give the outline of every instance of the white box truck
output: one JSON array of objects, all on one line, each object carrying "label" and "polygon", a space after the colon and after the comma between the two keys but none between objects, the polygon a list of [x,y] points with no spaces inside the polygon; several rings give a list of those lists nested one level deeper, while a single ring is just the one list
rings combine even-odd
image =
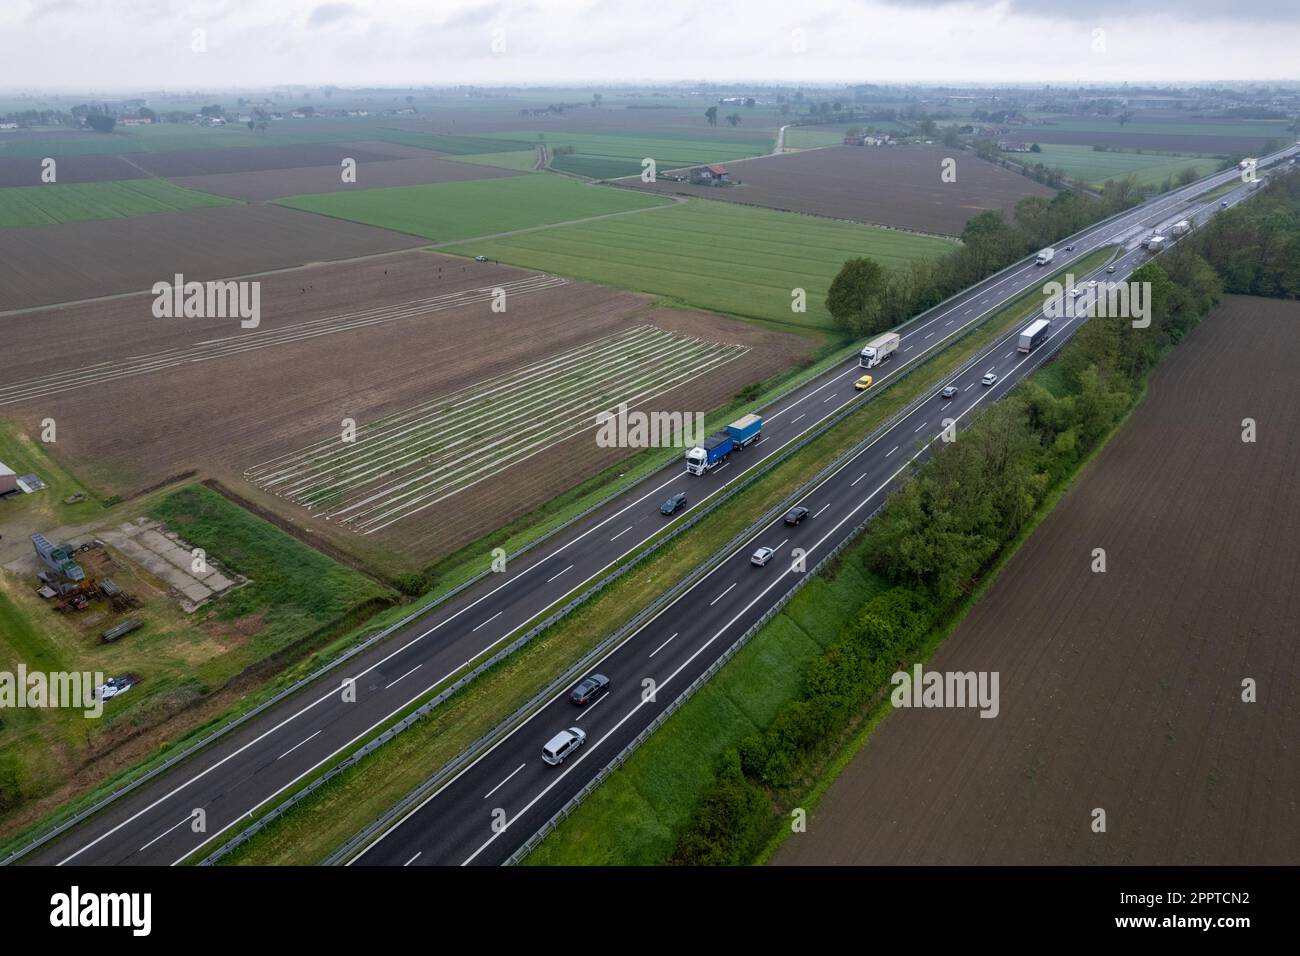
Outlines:
[{"label": "white box truck", "polygon": [[873,368],[892,356],[897,350],[901,340],[899,334],[891,332],[878,336],[867,343],[860,353],[860,368]]},{"label": "white box truck", "polygon": [[1175,237],[1180,237],[1188,233],[1191,229],[1191,221],[1184,219],[1173,224],[1170,229],[1170,233]]},{"label": "white box truck", "polygon": [[1036,265],[1040,266],[1044,266],[1051,263],[1054,257],[1055,251],[1053,247],[1047,247],[1038,252],[1035,259]]}]

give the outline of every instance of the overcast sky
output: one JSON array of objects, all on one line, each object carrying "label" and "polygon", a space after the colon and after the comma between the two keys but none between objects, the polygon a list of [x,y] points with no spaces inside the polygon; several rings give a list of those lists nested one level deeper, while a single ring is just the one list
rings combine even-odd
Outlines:
[{"label": "overcast sky", "polygon": [[1300,0],[718,0],[0,0],[0,89],[78,90],[235,88],[278,84],[391,85],[599,83],[684,80],[1056,82],[1268,80],[1300,79]]}]

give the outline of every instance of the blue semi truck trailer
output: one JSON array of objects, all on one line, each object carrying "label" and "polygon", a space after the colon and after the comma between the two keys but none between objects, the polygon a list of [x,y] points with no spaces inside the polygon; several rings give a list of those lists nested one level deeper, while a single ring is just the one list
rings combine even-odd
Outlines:
[{"label": "blue semi truck trailer", "polygon": [[701,444],[690,449],[685,454],[687,472],[701,476],[724,461],[735,449],[747,446],[758,440],[761,434],[762,418],[754,414],[749,414],[726,426],[725,430],[710,436]]}]

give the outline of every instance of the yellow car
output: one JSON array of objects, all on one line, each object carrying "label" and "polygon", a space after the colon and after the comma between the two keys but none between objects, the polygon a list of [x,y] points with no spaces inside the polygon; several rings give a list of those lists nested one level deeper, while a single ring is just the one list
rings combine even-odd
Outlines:
[{"label": "yellow car", "polygon": [[860,391],[869,388],[873,383],[873,378],[869,375],[863,375],[854,384],[855,389]]}]

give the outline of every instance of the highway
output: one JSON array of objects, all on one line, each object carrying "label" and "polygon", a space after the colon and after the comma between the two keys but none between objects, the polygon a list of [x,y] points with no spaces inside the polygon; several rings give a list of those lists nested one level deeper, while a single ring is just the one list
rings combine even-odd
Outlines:
[{"label": "highway", "polygon": [[[1040,278],[1105,245],[1132,242],[1147,230],[1178,218],[1195,204],[1195,196],[1236,177],[1232,170],[1154,200],[1068,240],[1076,247],[1042,270],[1027,261],[984,281],[903,328],[899,357],[877,372],[877,386],[863,394],[852,391],[857,359],[840,364],[764,412],[764,438],[707,476],[689,476],[674,462],[544,544],[512,560],[504,573],[489,576],[216,741],[189,759],[116,800],[85,823],[24,857],[24,862],[117,865],[178,863],[215,836],[225,833],[469,664],[480,661],[546,609],[572,596],[663,528],[701,505],[822,420],[879,392],[882,385],[1015,296],[1042,283]],[[622,647],[607,665],[615,690],[580,718],[591,735],[586,746],[560,768],[544,767],[538,754],[545,739],[574,720],[544,709],[478,761],[364,856],[362,862],[405,863],[413,855],[428,863],[500,862],[573,792],[686,685],[788,586],[788,549],[809,548],[809,563],[861,520],[932,434],[941,410],[936,406],[921,420],[912,415],[808,498],[816,517],[797,528],[761,535],[781,553],[767,568],[749,570],[747,550],[730,558],[695,587],[688,603],[676,602]],[[1019,361],[1003,346],[989,361],[1002,377],[991,390],[965,382],[944,413],[962,417],[1006,391],[1046,350]],[[690,507],[669,519],[659,515],[659,502],[679,490],[690,495]],[[648,675],[659,680],[656,701],[638,703],[639,681]],[[490,833],[487,803],[507,810],[506,829]],[[1128,252],[1114,278],[1120,278],[1143,253]],[[195,833],[191,817],[200,808],[206,816],[206,832]],[[656,638],[657,653],[651,662],[644,646]],[[1073,327],[1058,321],[1053,335],[1066,335]],[[689,605],[689,620],[674,615]]]}]

